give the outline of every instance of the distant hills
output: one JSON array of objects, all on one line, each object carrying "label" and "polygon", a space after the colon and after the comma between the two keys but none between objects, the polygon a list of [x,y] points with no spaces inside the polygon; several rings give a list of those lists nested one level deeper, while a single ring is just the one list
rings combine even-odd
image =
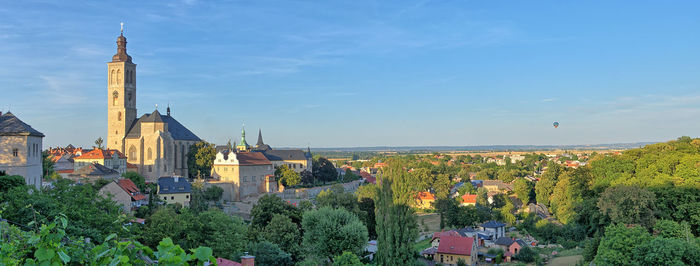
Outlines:
[{"label": "distant hills", "polygon": [[423,152],[470,151],[531,151],[554,150],[608,150],[612,149],[619,150],[638,148],[642,147],[646,145],[655,143],[657,142],[638,142],[634,143],[623,143],[601,144],[575,145],[490,145],[468,146],[400,146],[396,147],[388,146],[362,147],[349,147],[327,148],[312,148],[312,151],[327,152],[415,152]]}]

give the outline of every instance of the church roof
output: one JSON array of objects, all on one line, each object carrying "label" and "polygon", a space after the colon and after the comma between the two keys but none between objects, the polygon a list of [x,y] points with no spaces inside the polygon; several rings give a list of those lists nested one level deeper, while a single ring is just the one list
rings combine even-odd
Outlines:
[{"label": "church roof", "polygon": [[145,114],[135,121],[125,138],[140,138],[141,134],[141,123],[146,122],[163,122],[168,124],[168,131],[175,140],[199,141],[202,140],[180,123],[171,116],[167,115],[161,115],[157,110],[150,114]]},{"label": "church roof", "polygon": [[0,115],[0,136],[6,136],[15,135],[44,137],[44,134],[34,129],[29,125],[23,122],[11,113],[11,112],[7,112],[7,113]]},{"label": "church roof", "polygon": [[87,152],[81,153],[83,154],[79,156],[74,158],[75,159],[111,159],[114,154],[115,154],[120,158],[125,159],[126,157],[124,154],[117,150],[106,149],[106,150],[96,148],[92,150]]},{"label": "church roof", "polygon": [[261,153],[259,152],[239,152],[241,153],[236,153],[236,157],[239,161],[239,165],[268,165],[272,163]]},{"label": "church roof", "polygon": [[82,177],[91,176],[103,176],[107,175],[118,174],[118,172],[114,170],[97,163],[93,163],[85,166],[73,172],[70,176],[84,176]]},{"label": "church roof", "polygon": [[263,153],[268,160],[272,161],[295,160],[306,160],[307,158],[307,154],[302,150],[268,150],[263,152]]}]

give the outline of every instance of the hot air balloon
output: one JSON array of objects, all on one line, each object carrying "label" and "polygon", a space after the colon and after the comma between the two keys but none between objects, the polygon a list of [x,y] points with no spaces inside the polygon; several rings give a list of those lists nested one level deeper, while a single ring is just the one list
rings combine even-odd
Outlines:
[{"label": "hot air balloon", "polygon": [[558,128],[559,124],[559,122],[554,122],[553,125],[555,128]]}]

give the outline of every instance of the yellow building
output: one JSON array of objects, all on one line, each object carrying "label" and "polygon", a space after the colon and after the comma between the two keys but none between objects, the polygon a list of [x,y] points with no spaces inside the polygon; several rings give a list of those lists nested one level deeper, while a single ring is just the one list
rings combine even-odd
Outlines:
[{"label": "yellow building", "polygon": [[189,206],[191,194],[191,185],[186,178],[179,177],[175,176],[176,177],[164,177],[158,178],[158,189],[157,194],[159,198],[168,204],[174,204],[178,203],[184,206]]},{"label": "yellow building", "polygon": [[132,57],[126,53],[127,40],[122,33],[117,39],[117,53],[108,64],[108,108],[108,122],[107,147],[114,150],[118,150],[129,158],[127,162],[136,166],[140,174],[146,177],[147,181],[153,182],[159,177],[173,174],[188,177],[186,154],[190,145],[200,141],[198,137],[172,117],[168,106],[166,115],[161,115],[157,109],[151,113],[137,118],[136,99],[136,65],[132,61]]},{"label": "yellow building", "polygon": [[433,208],[433,203],[434,203],[436,199],[434,195],[430,192],[420,192],[416,195],[415,199],[415,203],[417,208],[424,209],[429,209]]},{"label": "yellow building", "polygon": [[436,262],[445,265],[457,265],[460,259],[464,261],[468,265],[476,265],[478,257],[477,251],[474,239],[470,237],[444,235],[440,237],[440,241],[436,253],[432,259]]},{"label": "yellow building", "polygon": [[276,192],[277,188],[276,181],[274,177],[274,169],[271,162],[260,152],[235,152],[228,150],[218,152],[213,163],[211,177],[218,179],[210,184],[219,186],[224,189],[223,199],[229,201],[239,201],[243,198],[270,192]]},{"label": "yellow building", "polygon": [[[272,164],[274,169],[285,164],[290,169],[298,173],[300,173],[305,170],[311,172],[312,170],[312,159],[310,151],[305,152],[299,149],[273,149],[268,145],[263,142],[261,130],[259,130],[258,140],[255,146],[252,150],[255,151],[262,152],[265,156]],[[245,142],[245,138],[243,137],[241,142]],[[243,136],[245,136],[245,131],[243,131]]]}]

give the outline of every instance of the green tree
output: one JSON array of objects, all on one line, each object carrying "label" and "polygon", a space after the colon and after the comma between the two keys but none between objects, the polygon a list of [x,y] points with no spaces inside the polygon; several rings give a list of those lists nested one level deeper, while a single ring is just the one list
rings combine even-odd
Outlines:
[{"label": "green tree", "polygon": [[395,182],[402,182],[405,177],[400,166],[390,165],[390,169],[387,173],[386,177],[381,177],[379,181],[381,183],[376,202],[376,210],[378,242],[377,246],[376,261],[378,265],[407,265],[415,263],[414,252],[415,239],[418,233],[418,229],[414,214],[405,197],[395,195],[395,193],[404,193],[403,184],[394,185]]},{"label": "green tree", "polygon": [[315,157],[313,161],[312,172],[314,179],[326,182],[332,181],[336,181],[338,178],[338,174],[332,162],[327,159],[323,157]]},{"label": "green tree", "polygon": [[644,228],[637,226],[629,228],[624,225],[611,225],[606,228],[605,234],[600,243],[598,249],[594,262],[597,265],[631,265],[630,259],[633,255],[633,250],[639,245],[647,242],[651,240],[651,237]]},{"label": "green tree", "polygon": [[689,243],[683,240],[659,237],[649,241],[641,243],[631,252],[631,265],[697,265],[700,261],[700,248],[697,243]]},{"label": "green tree", "polygon": [[602,213],[610,218],[613,223],[626,224],[639,224],[647,228],[651,228],[654,224],[655,197],[654,193],[638,187],[632,186],[623,186],[607,188],[598,201],[598,206]]},{"label": "green tree", "polygon": [[205,141],[201,141],[190,146],[187,155],[187,161],[188,171],[191,178],[208,177],[211,172],[211,168],[216,157],[216,152],[215,145]]},{"label": "green tree", "polygon": [[55,164],[51,156],[48,151],[42,151],[42,161],[43,173],[43,177],[49,179],[56,179],[55,176],[54,166]]},{"label": "green tree", "polygon": [[351,252],[345,251],[340,255],[336,256],[334,259],[333,266],[361,266],[365,265],[360,260],[358,256]]},{"label": "green tree", "polygon": [[[25,181],[23,177],[18,175],[6,176],[8,175],[2,175],[4,176],[0,176],[0,192],[5,193],[12,189],[16,187],[22,187],[26,185]],[[2,194],[0,194],[0,200],[2,200]]]},{"label": "green tree", "polygon": [[377,186],[378,185],[369,183],[369,184],[362,185],[358,187],[357,191],[355,193],[358,199],[368,198],[373,200],[376,199],[377,187]]},{"label": "green tree", "polygon": [[300,210],[292,205],[284,201],[278,196],[271,194],[266,194],[261,197],[256,205],[254,205],[251,211],[251,227],[260,231],[267,226],[275,214],[281,214],[290,218],[295,224],[299,225],[301,224],[302,214]]},{"label": "green tree", "polygon": [[261,238],[272,243],[278,243],[280,248],[285,252],[291,254],[294,261],[302,259],[301,239],[301,235],[299,226],[293,222],[289,217],[279,214],[274,214],[271,221],[270,221],[261,234]]},{"label": "green tree", "polygon": [[[248,249],[251,255],[255,256],[255,265],[278,265],[283,266],[290,265],[294,265],[291,258],[291,255],[283,251],[278,245],[266,241],[260,242],[249,244]],[[240,257],[235,259],[240,260]]]},{"label": "green tree", "polygon": [[541,203],[548,207],[550,206],[550,198],[551,198],[560,175],[564,169],[559,164],[551,163],[546,172],[544,172],[535,186],[536,198],[537,203]]},{"label": "green tree", "polygon": [[301,183],[306,184],[312,184],[315,182],[314,177],[311,171],[304,169],[306,170],[301,171],[299,174],[301,181]]},{"label": "green tree", "polygon": [[344,209],[332,209],[328,207],[324,207],[319,209],[306,212],[303,216],[302,227],[304,232],[303,239],[303,244],[307,249],[309,254],[328,259],[332,261],[334,257],[342,254],[342,252],[347,251],[357,254],[362,254],[368,240],[368,234],[366,228],[356,216]]},{"label": "green tree", "polygon": [[530,196],[534,187],[533,183],[523,178],[517,178],[519,179],[515,180],[514,186],[514,190],[517,197],[522,201],[525,206],[530,202]]},{"label": "green tree", "polygon": [[539,256],[537,252],[530,248],[526,246],[525,245],[514,257],[514,259],[522,262],[529,263],[534,262],[538,257]]},{"label": "green tree", "polygon": [[204,191],[204,199],[210,201],[217,201],[221,200],[223,193],[224,192],[222,188],[218,186],[209,186],[211,187],[207,187]]},{"label": "green tree", "polygon": [[488,199],[488,191],[486,188],[480,187],[482,188],[477,189],[477,203],[475,203],[479,206],[487,207],[489,206]]},{"label": "green tree", "polygon": [[436,179],[433,185],[433,189],[435,190],[436,198],[448,198],[450,193],[451,181],[448,175],[446,174],[438,174]]},{"label": "green tree", "polygon": [[94,143],[96,144],[97,149],[102,149],[103,139],[100,137],[97,138],[99,139],[96,139]]},{"label": "green tree", "polygon": [[274,174],[279,183],[284,186],[294,186],[300,183],[301,179],[300,174],[290,169],[286,165],[282,165],[282,166],[277,167]]}]

